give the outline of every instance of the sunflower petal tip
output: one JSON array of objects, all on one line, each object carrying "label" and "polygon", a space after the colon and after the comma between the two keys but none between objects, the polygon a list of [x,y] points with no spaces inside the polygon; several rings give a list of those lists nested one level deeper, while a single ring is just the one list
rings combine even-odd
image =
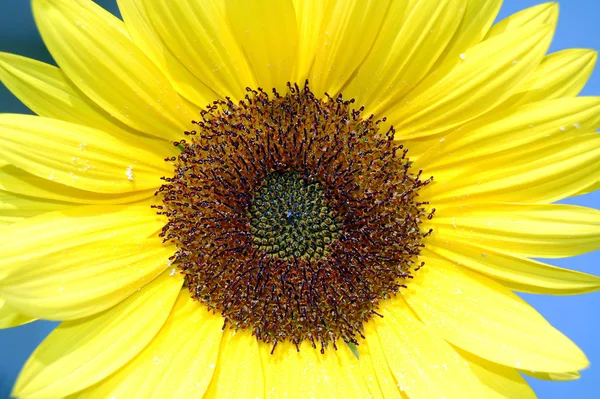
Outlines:
[{"label": "sunflower petal tip", "polygon": [[52,396],[52,392],[46,391],[47,386],[44,385],[40,379],[36,378],[37,376],[31,372],[26,363],[26,366],[21,371],[17,378],[12,390],[10,397],[13,398],[29,398],[48,397]]},{"label": "sunflower petal tip", "polygon": [[559,2],[555,1],[548,1],[550,2],[541,3],[530,7],[520,12],[525,12],[529,11],[531,12],[535,12],[539,15],[545,14],[550,15],[553,13],[558,11],[560,6],[559,7]]},{"label": "sunflower petal tip", "polygon": [[581,60],[582,62],[595,64],[597,59],[598,51],[594,49],[586,48],[574,48],[567,50],[563,51],[569,51],[573,55],[573,59],[577,60]]},{"label": "sunflower petal tip", "polygon": [[555,1],[551,1],[553,2],[544,3],[546,6],[547,4],[547,9],[553,13],[555,12],[559,12],[560,7],[559,2]]},{"label": "sunflower petal tip", "polygon": [[554,26],[557,24],[560,11],[560,7],[558,2],[547,2],[531,8],[531,11],[537,11],[538,16],[538,20],[545,22]]},{"label": "sunflower petal tip", "polygon": [[573,373],[581,371],[586,369],[590,367],[590,362],[588,358],[584,352],[580,348],[576,346],[571,352],[572,358],[571,357],[572,367],[566,369],[562,372],[569,373]]},{"label": "sunflower petal tip", "polygon": [[9,52],[4,52],[0,51],[0,69],[5,70],[6,70],[9,65],[7,65],[10,61],[10,60],[15,58],[15,54],[7,53]]},{"label": "sunflower petal tip", "polygon": [[25,397],[26,391],[26,386],[23,382],[22,373],[17,379],[15,384],[10,395],[10,397],[18,398]]}]

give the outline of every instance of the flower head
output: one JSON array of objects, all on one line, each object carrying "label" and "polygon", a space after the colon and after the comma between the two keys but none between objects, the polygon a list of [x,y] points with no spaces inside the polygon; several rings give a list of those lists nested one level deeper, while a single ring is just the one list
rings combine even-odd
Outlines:
[{"label": "flower head", "polygon": [[576,97],[595,65],[595,52],[571,49],[545,56],[556,24],[557,5],[545,4],[525,10],[492,26],[501,1],[205,1],[119,0],[122,22],[88,0],[32,0],[35,19],[58,68],[15,55],[0,53],[0,80],[39,116],[0,114],[0,189],[12,210],[1,231],[0,286],[4,328],[39,318],[62,322],[29,358],[13,390],[16,397],[329,397],[440,398],[535,397],[519,372],[547,379],[573,379],[589,363],[580,349],[511,291],[575,295],[599,289],[600,277],[554,267],[532,259],[572,256],[600,248],[600,211],[552,202],[598,189],[600,99]]}]

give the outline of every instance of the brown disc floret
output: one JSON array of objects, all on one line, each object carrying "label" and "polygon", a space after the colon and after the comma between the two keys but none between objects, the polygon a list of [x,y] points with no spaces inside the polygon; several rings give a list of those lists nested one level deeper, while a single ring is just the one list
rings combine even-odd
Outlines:
[{"label": "brown disc floret", "polygon": [[286,95],[249,89],[245,99],[236,104],[232,100],[216,101],[204,111],[196,129],[186,133],[192,139],[175,143],[183,150],[179,157],[168,159],[175,163],[175,172],[158,191],[164,201],[158,211],[169,218],[160,236],[178,247],[173,259],[185,276],[185,282],[192,296],[223,316],[226,325],[239,329],[249,329],[259,339],[274,345],[287,340],[297,345],[305,339],[322,349],[340,339],[353,344],[361,333],[363,323],[376,314],[380,301],[396,294],[413,270],[421,266],[415,263],[422,245],[421,218],[431,216],[417,199],[417,190],[429,182],[412,173],[405,148],[393,140],[394,128],[380,133],[381,121],[361,117],[362,109],[352,110],[353,101],[330,97],[316,98],[307,85],[302,88],[290,84]]}]

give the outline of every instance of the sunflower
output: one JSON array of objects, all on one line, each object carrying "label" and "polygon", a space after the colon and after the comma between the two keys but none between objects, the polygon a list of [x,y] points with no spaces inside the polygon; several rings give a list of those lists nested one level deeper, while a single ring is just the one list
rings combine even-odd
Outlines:
[{"label": "sunflower", "polygon": [[89,0],[32,0],[33,13],[44,41],[60,68],[12,54],[0,54],[0,80],[38,116],[0,114],[2,220],[0,272],[1,327],[10,327],[38,319],[62,321],[26,362],[12,393],[18,398],[103,397],[310,398],[535,398],[521,374],[552,380],[574,379],[589,363],[578,347],[511,291],[559,295],[592,292],[600,288],[600,277],[555,267],[532,259],[568,257],[600,248],[600,211],[552,202],[598,189],[600,157],[600,98],[576,97],[594,68],[596,52],[576,49],[546,55],[559,13],[554,2],[524,10],[492,26],[501,0],[411,1],[306,0],[222,1],[118,0],[123,22]]}]

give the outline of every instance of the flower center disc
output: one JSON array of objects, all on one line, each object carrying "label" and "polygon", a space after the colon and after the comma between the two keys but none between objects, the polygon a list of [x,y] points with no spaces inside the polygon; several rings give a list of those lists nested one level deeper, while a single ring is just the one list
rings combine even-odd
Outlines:
[{"label": "flower center disc", "polygon": [[406,150],[393,140],[393,127],[384,134],[379,132],[380,121],[361,117],[362,110],[351,109],[353,102],[331,97],[316,98],[307,85],[302,88],[289,85],[286,96],[248,89],[245,99],[236,104],[230,100],[213,102],[202,114],[202,120],[194,122],[198,129],[186,133],[192,140],[175,143],[183,150],[179,157],[166,159],[175,163],[175,172],[158,191],[164,201],[157,212],[169,217],[160,237],[176,245],[177,251],[172,259],[184,274],[185,282],[192,296],[223,316],[227,326],[238,329],[249,329],[259,339],[276,346],[278,342],[289,341],[297,345],[306,339],[321,350],[340,339],[354,344],[361,333],[363,323],[376,314],[380,301],[396,294],[419,265],[415,263],[425,235],[419,229],[422,217],[432,217],[417,200],[417,190],[428,183],[411,172]]},{"label": "flower center disc", "polygon": [[318,181],[310,182],[306,180],[297,172],[275,172],[265,178],[260,188],[256,191],[251,205],[248,210],[248,218],[250,222],[250,231],[254,245],[266,253],[290,261],[296,258],[301,258],[317,260],[328,254],[328,246],[339,237],[339,226],[335,215],[327,203],[323,186]]}]

